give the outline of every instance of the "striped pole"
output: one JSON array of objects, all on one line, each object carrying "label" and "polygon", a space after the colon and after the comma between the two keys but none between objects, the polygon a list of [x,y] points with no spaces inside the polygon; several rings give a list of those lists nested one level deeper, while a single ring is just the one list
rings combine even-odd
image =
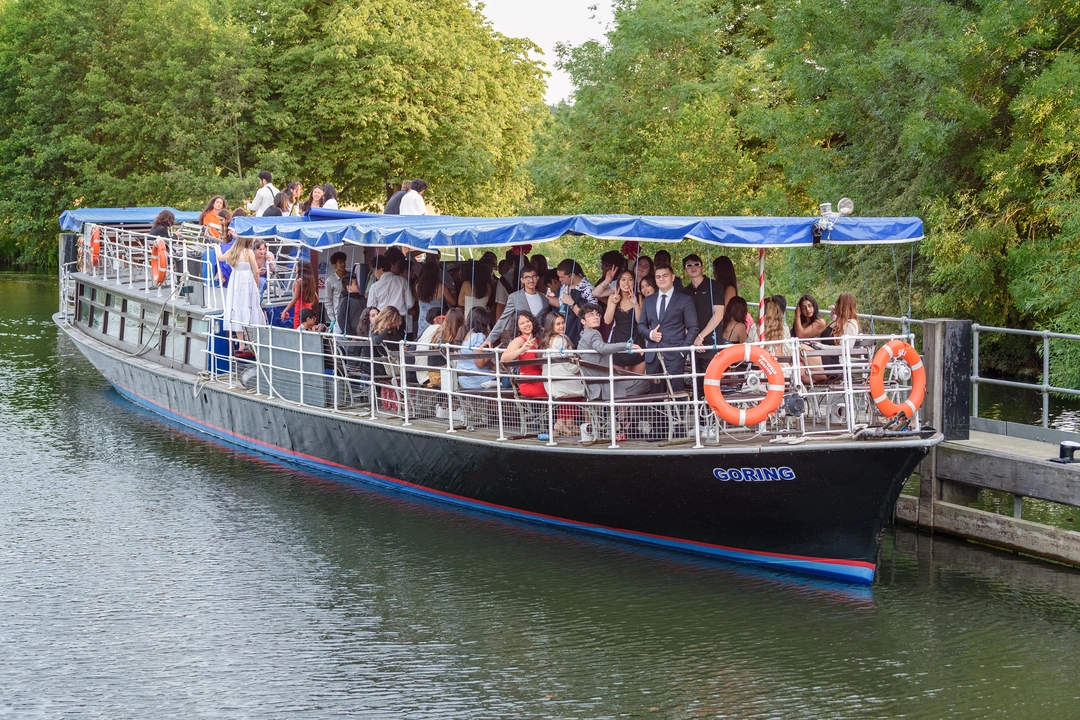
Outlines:
[{"label": "striped pole", "polygon": [[763,319],[765,292],[765,248],[759,249],[759,314],[758,319],[759,323]]}]

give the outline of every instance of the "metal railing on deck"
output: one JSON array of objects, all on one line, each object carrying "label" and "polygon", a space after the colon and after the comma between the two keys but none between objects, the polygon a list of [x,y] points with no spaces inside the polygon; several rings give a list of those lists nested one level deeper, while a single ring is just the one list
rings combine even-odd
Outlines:
[{"label": "metal railing on deck", "polygon": [[[696,448],[720,444],[724,439],[799,442],[811,437],[852,437],[881,422],[868,391],[869,366],[878,345],[899,336],[891,335],[836,338],[838,344],[832,347],[782,341],[755,343],[768,349],[784,368],[786,395],[799,395],[805,412],[786,402],[764,422],[749,428],[721,422],[702,394],[704,368],[696,348],[664,348],[664,352],[687,352],[687,366],[667,369],[664,374],[644,376],[617,369],[610,355],[600,357],[588,350],[537,350],[533,359],[502,362],[503,349],[475,350],[457,345],[422,346],[406,341],[376,343],[373,339],[266,326],[249,326],[230,345],[230,352],[214,356],[215,381],[272,398],[372,419],[399,419],[405,427],[417,424],[451,433],[466,431],[486,433],[494,440],[540,439],[552,447],[565,438],[617,447],[624,441],[644,440],[691,444]],[[754,365],[730,369],[722,378],[725,399],[735,407],[752,407],[765,396],[767,381]],[[909,375],[898,365],[889,367],[886,389],[895,402],[907,397]],[[476,370],[459,367],[463,360],[489,359],[490,369]],[[546,396],[534,397],[522,389],[526,383],[543,383]],[[521,374],[521,367],[540,367],[540,375]],[[247,354],[237,357],[241,342]],[[645,394],[627,394],[630,387]],[[917,414],[911,427],[920,428]]]},{"label": "metal railing on deck", "polygon": [[[1080,335],[1054,332],[1003,328],[974,324],[972,328],[973,340],[973,355],[972,394],[973,416],[979,417],[979,385],[983,384],[1026,389],[1040,391],[1042,398],[1042,427],[1049,428],[1049,397],[1052,392],[1072,396],[1080,396],[1080,390],[1055,386],[1051,382],[1051,339],[1074,341],[1080,340]],[[991,333],[1042,338],[1042,383],[1036,383],[981,377],[979,369],[980,336],[986,333]]]},{"label": "metal railing on deck", "polygon": [[[223,309],[225,289],[221,279],[221,257],[218,240],[201,236],[199,227],[183,227],[171,237],[163,238],[139,231],[124,228],[87,224],[80,235],[77,249],[78,257],[61,268],[62,283],[67,277],[65,270],[76,270],[148,292],[156,290],[159,297],[165,292],[178,293],[185,287],[201,286],[203,308]],[[291,297],[301,251],[300,245],[274,238],[266,238],[270,266],[267,273],[267,288],[263,295],[264,304],[272,305],[287,302]],[[165,241],[167,265],[164,281],[160,284],[154,282],[152,268],[155,246],[160,239]],[[96,264],[91,251],[91,241],[96,230],[100,247]]]}]

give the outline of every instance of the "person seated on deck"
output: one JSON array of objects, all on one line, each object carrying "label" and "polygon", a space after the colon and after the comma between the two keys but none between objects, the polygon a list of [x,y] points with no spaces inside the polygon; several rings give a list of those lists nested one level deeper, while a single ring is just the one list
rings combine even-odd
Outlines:
[{"label": "person seated on deck", "polygon": [[818,303],[811,295],[805,294],[800,297],[796,308],[794,321],[791,331],[791,335],[799,339],[817,338],[821,336],[827,325],[827,320],[820,315]]},{"label": "person seated on deck", "polygon": [[[823,331],[817,343],[811,343],[809,347],[816,347],[822,349],[839,345],[838,339],[843,337],[842,343],[847,352],[853,350],[857,342],[857,337],[861,332],[858,316],[856,297],[849,293],[840,293],[833,309],[834,319]],[[836,381],[843,377],[839,366],[842,361],[842,356],[831,357],[824,360],[821,356],[807,356],[807,369],[803,374],[804,383]],[[823,369],[822,365],[833,365],[831,369]]]},{"label": "person seated on deck", "polygon": [[174,213],[168,210],[162,210],[156,217],[148,235],[158,237],[166,238],[171,238],[172,228],[175,223],[175,217]]},{"label": "person seated on deck", "polygon": [[259,238],[254,240],[253,247],[257,263],[257,275],[258,279],[260,296],[264,296],[267,290],[269,277],[273,275],[276,271],[276,263],[272,255],[268,250],[268,246],[265,239]]},{"label": "person seated on deck", "polygon": [[[796,353],[796,342],[791,337],[789,330],[784,320],[784,313],[776,295],[765,299],[765,304],[763,318],[761,323],[760,340],[767,343],[779,343],[764,346],[766,350],[775,356],[790,357]],[[791,375],[791,362],[781,361],[780,363],[786,377],[790,379]]]},{"label": "person seated on deck", "polygon": [[748,329],[746,324],[747,306],[745,299],[737,295],[730,299],[725,308],[718,345],[726,345],[747,342],[748,338]]},{"label": "person seated on deck", "polygon": [[318,323],[318,317],[315,311],[309,308],[306,308],[301,311],[300,318],[300,325],[299,330],[304,331],[326,332],[326,326]]},{"label": "person seated on deck", "polygon": [[[574,346],[565,334],[565,317],[553,312],[545,316],[543,333],[541,339],[541,349],[556,351],[564,362],[553,362],[544,366],[550,379],[544,383],[547,394],[554,399],[580,396],[584,395],[584,387],[579,378],[580,370],[578,362],[569,362],[569,356],[565,355],[565,351],[573,350]],[[555,435],[577,435],[582,418],[580,406],[562,403],[556,407],[556,420],[554,428]],[[575,379],[556,380],[560,377]]]},{"label": "person seated on deck", "polygon": [[459,353],[456,366],[459,371],[469,371],[469,374],[459,373],[457,377],[459,387],[464,390],[476,390],[488,387],[494,373],[494,360],[481,349],[490,330],[489,313],[485,307],[474,307],[458,334],[450,343],[465,347]]},{"label": "person seated on deck", "polygon": [[[517,329],[517,335],[511,342],[501,357],[502,362],[506,363],[518,360],[533,360],[537,358],[536,350],[540,343],[539,332],[539,324],[531,313],[525,310],[521,310],[516,313],[515,321]],[[520,365],[517,371],[522,378],[519,382],[518,389],[523,397],[545,398],[547,394],[542,381],[525,381],[525,377],[540,377],[543,373],[543,365]]]},{"label": "person seated on deck", "polygon": [[[583,328],[578,346],[579,356],[582,363],[592,363],[603,368],[595,368],[582,365],[581,370],[582,375],[588,377],[609,377],[609,358],[619,353],[640,352],[643,348],[631,342],[609,343],[604,341],[599,331],[602,315],[601,307],[595,303],[587,303],[582,309]],[[652,391],[652,383],[643,375],[640,379],[619,379],[614,382],[615,398],[646,394]],[[591,400],[609,400],[609,383],[587,383],[585,387],[586,396]]]},{"label": "person seated on deck", "polygon": [[[647,338],[645,360],[649,375],[661,375],[666,367],[667,375],[677,376],[685,371],[687,352],[667,349],[690,346],[698,334],[697,315],[693,302],[690,297],[677,290],[674,285],[675,276],[670,266],[657,264],[654,276],[658,286],[658,293],[645,298],[638,327],[639,336]],[[672,377],[669,384],[674,392],[682,391],[685,386],[685,377]]]}]

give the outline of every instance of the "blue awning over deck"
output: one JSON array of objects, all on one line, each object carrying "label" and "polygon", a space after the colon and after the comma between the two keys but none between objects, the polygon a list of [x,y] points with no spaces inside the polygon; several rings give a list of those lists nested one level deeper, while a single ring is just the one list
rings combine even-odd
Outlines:
[{"label": "blue awning over deck", "polygon": [[127,223],[138,224],[152,224],[154,220],[161,211],[168,210],[174,213],[177,222],[198,222],[200,218],[200,212],[179,211],[169,207],[137,207],[135,208],[85,208],[64,211],[60,217],[60,225],[62,230],[70,232],[80,232],[84,223],[111,224]]},{"label": "blue awning over deck", "polygon": [[[675,242],[690,239],[729,247],[780,248],[811,246],[814,242],[814,227],[818,218],[733,217],[686,217],[607,215],[590,215],[483,218],[444,216],[356,215],[349,217],[327,219],[242,217],[234,219],[232,226],[240,235],[287,238],[315,249],[351,244],[375,247],[397,245],[424,251],[491,247],[543,243],[567,235],[581,235],[618,241]],[[918,241],[923,238],[923,222],[917,218],[865,218],[849,216],[837,219],[833,228],[822,233],[820,242],[838,244],[886,244]]]}]

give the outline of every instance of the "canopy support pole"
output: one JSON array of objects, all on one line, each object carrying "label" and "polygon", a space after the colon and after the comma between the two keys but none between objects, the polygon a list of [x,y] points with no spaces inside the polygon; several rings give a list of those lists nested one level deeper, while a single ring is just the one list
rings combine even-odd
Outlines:
[{"label": "canopy support pole", "polygon": [[763,318],[764,310],[765,288],[765,249],[760,247],[759,252],[759,314],[758,318],[759,324]]}]

